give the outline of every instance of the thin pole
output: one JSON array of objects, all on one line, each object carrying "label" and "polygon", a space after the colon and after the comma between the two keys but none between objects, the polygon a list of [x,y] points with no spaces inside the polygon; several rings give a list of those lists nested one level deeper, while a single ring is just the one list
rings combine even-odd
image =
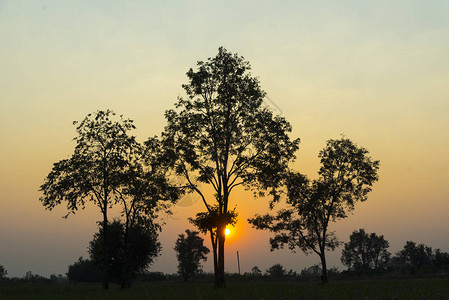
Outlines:
[{"label": "thin pole", "polygon": [[238,266],[238,270],[240,276],[240,266],[239,257],[239,253],[237,250],[237,254]]}]

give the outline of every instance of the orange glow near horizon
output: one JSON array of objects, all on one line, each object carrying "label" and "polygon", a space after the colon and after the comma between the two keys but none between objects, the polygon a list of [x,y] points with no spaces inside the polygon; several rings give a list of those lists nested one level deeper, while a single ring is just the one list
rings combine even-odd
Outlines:
[{"label": "orange glow near horizon", "polygon": [[225,230],[225,234],[226,236],[230,235],[231,232],[229,228],[226,228]]}]

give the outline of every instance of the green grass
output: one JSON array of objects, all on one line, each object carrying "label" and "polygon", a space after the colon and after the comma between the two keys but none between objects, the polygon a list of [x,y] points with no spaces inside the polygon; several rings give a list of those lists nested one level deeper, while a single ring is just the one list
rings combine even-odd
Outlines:
[{"label": "green grass", "polygon": [[114,285],[107,291],[102,290],[100,285],[74,284],[57,284],[0,286],[0,299],[183,299],[264,299],[377,299],[449,299],[449,278],[427,278],[425,279],[350,281],[336,281],[324,286],[315,282],[246,282],[242,283],[234,282],[228,283],[226,289],[215,290],[211,283],[188,283],[166,282],[137,284],[126,290],[121,290],[118,286]]}]

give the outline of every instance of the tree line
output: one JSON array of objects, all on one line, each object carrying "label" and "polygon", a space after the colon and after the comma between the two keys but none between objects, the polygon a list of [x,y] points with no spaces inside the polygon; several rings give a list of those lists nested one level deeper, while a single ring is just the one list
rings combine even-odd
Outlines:
[{"label": "tree line", "polygon": [[[103,288],[108,289],[110,277],[120,273],[121,287],[129,287],[136,266],[133,258],[133,235],[137,233],[157,238],[162,226],[156,221],[159,214],[171,213],[170,208],[184,193],[198,193],[205,210],[190,219],[200,232],[209,235],[212,250],[215,287],[225,287],[224,271],[225,227],[237,221],[238,213],[236,209],[238,199],[232,198],[234,189],[241,187],[253,192],[255,197],[270,198],[269,209],[282,201],[288,206],[273,215],[256,216],[248,220],[257,229],[272,231],[275,235],[270,241],[272,250],[284,247],[315,253],[320,257],[323,283],[328,282],[325,251],[335,249],[340,243],[329,227],[331,223],[347,217],[357,202],[365,201],[378,177],[379,162],[371,158],[367,150],[344,137],[329,140],[319,156],[322,165],[318,172],[318,179],[313,180],[290,167],[301,140],[291,138],[292,125],[283,117],[276,115],[262,103],[266,94],[261,88],[258,78],[251,74],[251,66],[244,58],[221,47],[216,56],[197,63],[196,70],[190,69],[187,73],[188,82],[182,85],[186,96],[179,97],[174,107],[165,111],[166,125],[161,135],[148,138],[144,143],[139,143],[131,133],[135,128],[133,120],[119,116],[110,110],[100,111],[87,115],[81,122],[73,122],[76,127],[75,148],[71,157],[55,163],[40,189],[42,193],[41,202],[47,210],[63,203],[67,206],[67,216],[85,207],[87,202],[91,202],[98,207],[102,217],[97,242],[95,260],[101,266]],[[121,219],[114,224],[109,218],[108,212],[113,205],[121,208]],[[203,186],[210,186],[214,191],[213,195],[206,194]],[[183,185],[173,180],[174,176],[185,178]],[[154,254],[160,250],[160,245],[153,244]],[[151,263],[152,259],[142,260],[142,266]],[[120,267],[116,266],[116,255],[120,256]],[[117,241],[113,235],[120,236]]]},{"label": "tree line", "polygon": [[[433,249],[429,246],[411,241],[407,241],[401,250],[393,255],[388,251],[389,243],[383,236],[375,233],[366,233],[364,229],[360,229],[353,232],[349,238],[349,242],[344,243],[341,258],[342,264],[348,268],[342,271],[335,267],[328,269],[329,277],[339,279],[359,277],[380,276],[394,277],[399,276],[445,274],[449,271],[449,253],[445,252],[440,249]],[[132,257],[140,267],[134,269],[133,279],[143,282],[150,281],[181,280],[203,280],[211,276],[202,271],[201,262],[207,260],[207,255],[210,251],[204,244],[204,240],[199,236],[199,232],[187,230],[179,235],[174,248],[177,254],[178,266],[178,274],[164,274],[160,272],[148,272],[146,268],[147,264],[145,259],[151,259],[157,256],[153,252],[143,259],[138,256]],[[48,278],[35,274],[29,271],[21,278],[16,277],[8,278],[6,268],[0,264],[0,283],[56,283],[77,282],[96,283],[102,281],[101,263],[96,259],[101,242],[101,237],[97,232],[89,247],[90,258],[86,259],[81,257],[68,267],[67,276],[53,274]],[[322,276],[322,269],[319,264],[304,268],[299,272],[288,270],[280,264],[274,264],[263,272],[258,266],[254,266],[251,271],[241,274],[225,274],[229,279],[246,280],[258,279],[263,280],[314,280]],[[114,258],[115,264],[112,268],[110,279],[115,282],[120,282],[121,274],[121,257],[117,253],[118,246]],[[113,228],[109,231],[119,233],[112,235],[115,244],[120,242],[120,223],[114,219]],[[140,238],[132,239],[133,243],[138,251],[145,252],[145,250],[139,249],[145,242],[140,243]],[[157,246],[157,240],[153,235],[152,242]]]},{"label": "tree line", "polygon": [[350,236],[350,241],[344,244],[344,248],[342,252],[341,261],[344,265],[348,267],[348,273],[359,275],[374,274],[382,274],[394,272],[402,274],[432,273],[444,271],[449,271],[449,253],[445,252],[440,249],[434,249],[424,244],[418,244],[412,241],[407,241],[401,250],[394,255],[388,251],[389,243],[383,236],[379,236],[374,233],[367,234],[364,229],[360,229],[353,232]]}]

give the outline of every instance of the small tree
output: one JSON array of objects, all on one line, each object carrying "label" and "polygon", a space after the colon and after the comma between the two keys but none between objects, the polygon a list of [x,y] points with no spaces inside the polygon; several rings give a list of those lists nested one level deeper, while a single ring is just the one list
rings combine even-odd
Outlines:
[{"label": "small tree", "polygon": [[282,277],[286,275],[286,269],[280,264],[275,264],[266,270],[267,275],[271,277]]},{"label": "small tree", "polygon": [[221,227],[220,224],[235,225],[238,215],[235,211],[235,207],[233,210],[229,210],[225,213],[219,213],[219,210],[217,206],[210,206],[208,212],[203,212],[197,213],[196,218],[189,218],[189,221],[198,228],[201,233],[205,234],[209,234],[211,240],[211,244],[213,248],[213,259],[215,274],[215,280],[217,276],[218,264],[217,248],[218,246],[218,239]]},{"label": "small tree", "polygon": [[365,270],[383,268],[386,266],[390,259],[391,254],[387,250],[390,244],[384,238],[383,236],[378,236],[374,233],[368,234],[362,228],[358,231],[354,231],[350,236],[350,241],[344,245],[344,248],[342,252],[341,262],[351,270],[361,273]]},{"label": "small tree", "polygon": [[83,259],[81,256],[77,261],[68,267],[67,277],[69,281],[74,282],[86,282],[88,283],[101,282],[102,278],[102,274],[100,268],[91,260],[87,259]]},{"label": "small tree", "polygon": [[251,271],[251,274],[255,276],[260,276],[262,275],[262,271],[256,266],[254,266]]},{"label": "small tree", "polygon": [[147,228],[139,224],[134,225],[128,229],[128,245],[126,250],[124,244],[125,225],[116,219],[108,225],[108,243],[105,250],[103,243],[104,235],[103,227],[99,227],[99,232],[95,234],[93,239],[89,245],[89,253],[92,261],[100,266],[104,264],[104,253],[108,252],[111,258],[108,262],[108,267],[113,280],[119,282],[123,282],[123,264],[125,259],[127,262],[128,274],[129,280],[146,269],[152,263],[159,253],[161,249],[160,243],[157,240],[158,236],[154,228]]},{"label": "small tree", "polygon": [[7,271],[3,265],[0,265],[0,281],[4,281],[2,280],[6,279]]},{"label": "small tree", "polygon": [[[80,122],[74,122],[78,136],[74,139],[76,143],[75,149],[71,158],[62,160],[54,164],[53,169],[48,175],[40,189],[44,193],[40,200],[45,208],[50,210],[63,202],[67,202],[67,208],[69,212],[66,217],[71,213],[75,213],[80,208],[84,208],[86,202],[91,201],[101,209],[103,231],[107,233],[108,216],[108,209],[119,200],[116,193],[124,179],[124,171],[129,163],[128,158],[130,153],[135,149],[136,143],[134,137],[128,135],[128,131],[134,129],[133,121],[122,117],[117,118],[114,112],[110,110],[90,114]],[[107,263],[109,256],[107,250],[104,254],[103,279],[103,288],[107,289],[109,285]],[[107,244],[107,234],[104,234],[103,245]]]},{"label": "small tree", "polygon": [[258,229],[267,229],[276,234],[274,238],[270,238],[271,250],[283,248],[286,243],[291,250],[298,248],[307,253],[314,252],[320,257],[322,268],[322,282],[327,284],[328,280],[325,251],[334,249],[340,244],[334,232],[330,232],[328,227],[330,223],[347,217],[354,208],[355,203],[359,201],[365,201],[373,183],[378,180],[377,172],[379,165],[379,161],[374,161],[369,157],[366,149],[357,147],[353,142],[345,138],[337,140],[328,140],[326,147],[318,153],[322,166],[318,173],[319,179],[311,181],[304,175],[294,172],[290,173],[285,182],[287,190],[287,204],[289,208],[280,210],[275,216],[268,214],[264,216],[258,216],[248,221]]},{"label": "small tree", "polygon": [[423,244],[417,244],[412,241],[407,241],[403,249],[396,254],[394,260],[402,266],[408,269],[412,272],[418,271],[420,269],[425,266],[431,266],[434,259],[433,254],[432,248],[427,246]]},{"label": "small tree", "polygon": [[449,270],[449,253],[445,252],[440,249],[436,249],[434,252],[434,258],[433,263],[436,268],[442,270]]},{"label": "small tree", "polygon": [[322,274],[322,270],[318,263],[307,268],[302,269],[300,275],[302,277],[318,277]]},{"label": "small tree", "polygon": [[174,249],[177,253],[178,265],[178,272],[183,278],[186,282],[188,278],[198,273],[201,269],[200,260],[206,261],[207,259],[206,255],[211,251],[203,244],[204,239],[198,236],[199,232],[195,231],[191,231],[187,229],[185,234],[180,234],[176,242]]}]

